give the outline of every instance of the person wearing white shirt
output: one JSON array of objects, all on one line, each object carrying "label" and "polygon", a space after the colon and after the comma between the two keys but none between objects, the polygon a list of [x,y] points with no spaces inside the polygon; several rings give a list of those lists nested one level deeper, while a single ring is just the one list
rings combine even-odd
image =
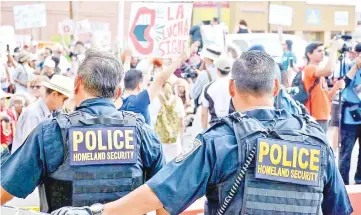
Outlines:
[{"label": "person wearing white shirt", "polygon": [[219,76],[217,80],[207,85],[204,89],[201,95],[202,111],[201,117],[202,125],[202,129],[207,129],[209,120],[208,118],[210,113],[211,118],[210,123],[214,122],[217,118],[226,116],[230,113],[234,111],[234,109],[231,101],[231,97],[229,93],[229,83],[230,79],[229,75],[233,62],[232,58],[224,55],[214,62]]}]

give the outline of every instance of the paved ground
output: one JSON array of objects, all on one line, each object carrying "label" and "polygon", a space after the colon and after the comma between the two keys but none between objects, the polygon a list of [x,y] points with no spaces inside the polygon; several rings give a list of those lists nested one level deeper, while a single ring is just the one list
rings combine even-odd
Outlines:
[{"label": "paved ground", "polygon": [[[38,194],[37,189],[34,193],[29,196],[25,200],[16,198],[7,204],[8,205],[20,207],[37,206],[39,205]],[[356,170],[357,158],[359,147],[357,143],[353,151],[351,163],[350,180],[351,184],[354,184],[354,175]],[[192,133],[194,133],[191,128],[188,128],[183,139],[183,143],[185,147],[188,144],[192,141],[193,137]],[[332,132],[330,130],[327,135],[329,137],[329,141],[330,141],[332,136]]]}]

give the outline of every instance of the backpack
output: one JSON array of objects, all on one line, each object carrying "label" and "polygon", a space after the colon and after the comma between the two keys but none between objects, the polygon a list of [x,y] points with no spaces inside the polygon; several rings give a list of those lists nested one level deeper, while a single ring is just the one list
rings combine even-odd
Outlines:
[{"label": "backpack", "polygon": [[301,71],[297,73],[293,81],[292,82],[292,87],[298,88],[298,92],[294,95],[291,97],[295,100],[298,101],[302,104],[305,105],[309,98],[312,90],[313,90],[316,85],[320,82],[320,78],[317,78],[314,83],[310,88],[308,92],[306,91],[302,78],[303,71]]},{"label": "backpack", "polygon": [[177,101],[177,97],[174,97],[174,98],[170,104],[167,104],[163,97],[159,95],[159,99],[161,104],[161,108],[156,121],[155,126],[155,130],[160,139],[162,143],[175,143],[177,140],[178,136],[180,132],[180,121],[177,113],[175,109]]}]

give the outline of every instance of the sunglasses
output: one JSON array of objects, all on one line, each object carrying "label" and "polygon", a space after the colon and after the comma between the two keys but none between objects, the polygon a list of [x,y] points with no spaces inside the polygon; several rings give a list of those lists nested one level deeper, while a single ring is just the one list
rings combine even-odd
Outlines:
[{"label": "sunglasses", "polygon": [[34,85],[29,87],[32,89],[40,89],[42,87],[39,85]]}]

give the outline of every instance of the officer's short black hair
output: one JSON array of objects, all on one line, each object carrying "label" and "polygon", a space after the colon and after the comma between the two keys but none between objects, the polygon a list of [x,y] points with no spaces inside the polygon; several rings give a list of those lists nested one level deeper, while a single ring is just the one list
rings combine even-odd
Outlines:
[{"label": "officer's short black hair", "polygon": [[266,94],[272,94],[274,89],[275,79],[279,79],[280,69],[278,65],[272,57],[263,51],[246,51],[248,52],[243,52],[239,59],[234,62],[232,69],[232,78],[235,82],[235,85],[238,91],[238,92],[247,93],[258,96]]},{"label": "officer's short black hair", "polygon": [[109,52],[104,52],[93,49],[88,49],[85,58],[79,67],[77,74],[77,78],[79,78],[83,81],[84,89],[87,93],[94,97],[107,98],[114,98],[116,95],[123,77],[123,68],[120,62],[116,56]]},{"label": "officer's short black hair", "polygon": [[134,69],[132,69],[125,73],[124,81],[124,85],[125,89],[130,90],[134,90],[143,80],[143,76],[142,71]]}]

